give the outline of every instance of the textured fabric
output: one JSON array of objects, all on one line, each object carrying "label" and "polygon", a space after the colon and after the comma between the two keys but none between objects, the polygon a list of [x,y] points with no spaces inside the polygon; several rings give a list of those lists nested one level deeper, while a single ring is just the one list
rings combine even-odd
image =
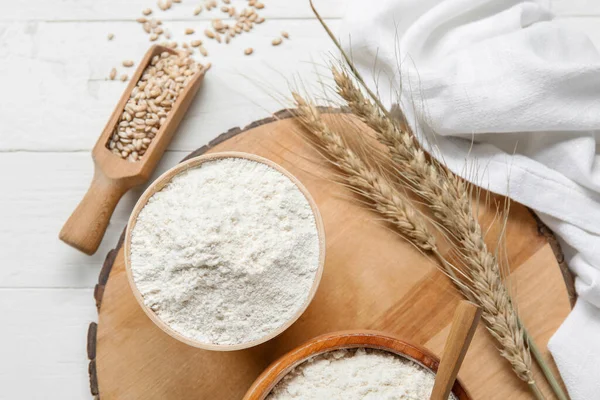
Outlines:
[{"label": "textured fabric", "polygon": [[352,0],[346,13],[340,37],[365,79],[388,105],[399,102],[422,141],[455,172],[469,180],[494,192],[504,194],[533,209],[559,238],[571,269],[575,273],[579,301],[573,312],[551,340],[550,347],[573,400],[597,398],[599,392],[600,362],[600,159],[597,141],[600,136],[600,54],[584,34],[564,28],[553,18],[545,1],[494,0],[382,0],[368,3]]}]

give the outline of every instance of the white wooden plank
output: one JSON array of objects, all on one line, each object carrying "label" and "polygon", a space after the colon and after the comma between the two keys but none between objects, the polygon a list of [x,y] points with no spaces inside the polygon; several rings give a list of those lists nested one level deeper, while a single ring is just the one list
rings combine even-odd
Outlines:
[{"label": "white wooden plank", "polygon": [[[0,111],[3,121],[0,136],[0,151],[19,149],[39,151],[89,150],[94,144],[126,85],[122,82],[105,80],[111,68],[119,65],[125,59],[140,60],[150,43],[138,24],[129,22],[65,23],[19,23],[1,24],[3,31],[0,35],[0,82],[4,95],[0,97]],[[210,59],[213,64],[198,95],[170,149],[190,151],[205,143],[215,135],[234,126],[246,124],[283,107],[282,103],[272,98],[274,94],[288,94],[289,80],[299,76],[306,82],[314,82],[315,63],[324,64],[333,46],[316,20],[281,20],[262,24],[249,34],[238,36],[229,46],[205,39]],[[181,22],[167,24],[179,40],[188,24]],[[270,43],[284,29],[291,35],[282,45],[275,47]],[[254,48],[254,54],[245,57],[242,50],[248,47]],[[108,32],[115,32],[116,38],[111,43],[105,39]],[[337,29],[339,21],[330,21],[332,29]],[[203,25],[198,25],[195,30],[203,32]]]},{"label": "white wooden plank", "polygon": [[[218,9],[214,9],[210,12],[203,11],[199,16],[194,16],[193,11],[197,5],[204,4],[204,0],[185,0],[178,4],[174,4],[170,10],[162,11],[158,8],[156,0],[63,0],[59,2],[44,0],[29,0],[18,5],[14,3],[3,4],[0,16],[0,21],[14,21],[51,20],[55,21],[108,20],[133,20],[142,15],[141,11],[146,8],[150,8],[154,11],[152,15],[163,20],[221,18],[224,14]],[[309,18],[313,15],[307,0],[262,0],[265,8],[259,11],[261,15],[267,18]],[[342,17],[348,0],[314,0],[315,4],[322,16],[330,18]],[[232,0],[231,4],[239,10],[248,5],[246,0]],[[222,4],[219,0],[219,9]]]},{"label": "white wooden plank", "polygon": [[[0,254],[0,288],[21,287],[46,287],[91,288],[96,284],[100,268],[108,251],[116,245],[121,233],[127,222],[129,215],[143,188],[132,190],[121,201],[114,214],[102,244],[96,254],[90,257],[66,245],[58,239],[58,232],[87,189],[92,178],[93,168],[90,156],[87,152],[63,153],[0,153],[0,186],[2,190],[0,197],[0,240],[2,247]],[[184,157],[185,153],[167,152],[157,168],[155,177],[174,165]]]},{"label": "white wooden plank", "polygon": [[89,322],[97,319],[91,289],[0,289],[0,314],[2,321],[0,332],[0,399],[23,399],[34,400],[51,399],[78,400],[91,398],[87,374],[86,335]]},{"label": "white wooden plank", "polygon": [[552,0],[551,3],[552,11],[558,16],[600,16],[600,3],[596,0]]}]

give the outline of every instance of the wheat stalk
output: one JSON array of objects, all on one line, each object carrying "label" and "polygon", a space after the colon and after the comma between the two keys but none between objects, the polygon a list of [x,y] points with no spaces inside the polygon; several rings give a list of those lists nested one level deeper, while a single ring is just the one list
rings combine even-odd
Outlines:
[{"label": "wheat stalk", "polygon": [[[377,172],[368,166],[351,150],[346,146],[340,135],[333,132],[322,120],[319,112],[315,106],[307,102],[298,94],[292,93],[298,109],[298,115],[301,121],[318,140],[332,163],[344,173],[349,186],[360,192],[387,221],[392,223],[402,235],[421,249],[439,254],[435,240],[416,209],[406,199],[399,196],[396,190]],[[531,361],[523,335],[507,292],[496,274],[490,271],[491,261],[489,252],[479,259],[472,259],[469,263],[468,275],[471,280],[468,285],[455,278],[454,282],[465,295],[474,300],[482,307],[484,319],[493,336],[497,339],[501,346],[501,354],[510,361],[516,374],[531,385],[535,385],[530,367]]]},{"label": "wheat stalk", "polygon": [[492,334],[503,344],[508,354],[512,354],[509,359],[514,365],[516,374],[527,382],[532,381],[529,354],[522,342],[522,331],[518,325],[515,311],[509,296],[503,285],[499,266],[494,255],[489,252],[483,238],[481,228],[472,211],[469,191],[463,181],[451,172],[428,159],[421,147],[410,132],[399,129],[397,125],[381,113],[377,107],[362,95],[361,91],[345,73],[333,68],[334,78],[340,95],[346,101],[352,112],[356,115],[375,131],[377,139],[387,147],[394,162],[405,179],[410,183],[410,187],[432,207],[435,216],[443,226],[455,235],[465,257],[465,262],[481,300],[488,312],[488,319],[496,325],[500,323],[499,330],[492,330]]},{"label": "wheat stalk", "polygon": [[435,161],[430,161],[412,134],[400,128],[385,115],[372,102],[365,98],[346,73],[334,68],[333,70],[338,92],[346,101],[352,112],[376,132],[377,139],[387,147],[393,160],[410,187],[429,204],[442,226],[453,234],[460,248],[465,266],[465,272],[470,278],[469,286],[474,300],[482,307],[484,320],[491,334],[500,344],[500,352],[510,363],[517,376],[529,384],[535,392],[539,392],[534,379],[531,367],[531,357],[528,345],[529,341],[522,327],[509,294],[503,283],[498,262],[495,256],[487,249],[480,226],[472,211],[470,196],[470,191],[462,180]]},{"label": "wheat stalk", "polygon": [[[385,137],[391,138],[391,147],[398,148],[397,153],[402,154],[399,144],[404,143],[407,151],[404,155],[409,167],[412,161],[422,175],[413,176],[411,188],[420,195],[419,176],[432,178],[432,183],[438,183],[435,201],[431,206],[434,215],[441,221],[451,221],[451,215],[444,212],[453,209],[447,207],[454,205],[461,215],[469,217],[447,225],[462,228],[462,237],[458,237],[467,250],[474,250],[473,257],[465,257],[468,267],[478,263],[472,271],[476,276],[483,272],[485,275],[479,276],[480,280],[475,282],[472,288],[482,290],[482,294],[497,294],[481,305],[489,307],[490,315],[486,317],[486,308],[483,309],[484,319],[489,329],[502,346],[510,346],[501,350],[502,355],[508,359],[517,375],[528,383],[534,395],[539,399],[544,399],[532,376],[530,355],[528,345],[531,346],[534,356],[544,375],[559,400],[567,400],[566,395],[535,344],[520,321],[513,306],[508,292],[502,282],[499,266],[494,256],[488,252],[477,220],[473,217],[470,200],[470,192],[458,178],[434,161],[427,165],[427,158],[414,137],[410,135],[381,135],[385,141]],[[390,114],[375,94],[371,91],[347,54],[315,8],[313,2],[308,0],[315,15],[343,57],[353,75],[365,90],[377,107],[366,101],[359,90],[348,92],[350,101],[354,101],[357,107],[368,106],[375,112],[370,114],[372,124],[383,129],[378,132],[395,133],[393,128],[405,133],[394,123]],[[502,329],[493,329],[493,325],[501,321]],[[342,85],[340,90],[353,88]],[[344,84],[353,83],[349,78]],[[450,204],[455,199],[456,204]],[[449,189],[452,193],[444,192]]]},{"label": "wheat stalk", "polygon": [[[524,336],[507,293],[502,285],[490,289],[490,277],[481,277],[470,283],[470,279],[474,274],[470,273],[465,281],[458,279],[452,270],[454,266],[445,259],[438,250],[435,239],[428,229],[423,217],[408,200],[399,194],[392,184],[377,171],[369,167],[352,150],[348,148],[339,134],[335,133],[322,121],[320,113],[315,106],[307,102],[299,94],[293,93],[298,109],[298,117],[311,134],[317,138],[321,148],[325,151],[329,161],[337,167],[345,175],[346,184],[369,200],[374,209],[380,213],[386,221],[392,223],[405,238],[422,250],[435,256],[456,285],[466,297],[476,302],[482,309],[487,327],[500,344],[500,353],[511,362],[513,369],[519,377],[527,382],[538,399],[544,399],[534,380],[530,367],[531,361]],[[492,273],[491,282],[497,283]],[[484,269],[479,267],[480,272]]]}]

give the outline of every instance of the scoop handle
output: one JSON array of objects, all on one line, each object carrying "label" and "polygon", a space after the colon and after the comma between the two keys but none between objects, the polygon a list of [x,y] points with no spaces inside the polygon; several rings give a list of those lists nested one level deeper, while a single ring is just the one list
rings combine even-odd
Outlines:
[{"label": "scoop handle", "polygon": [[450,332],[445,345],[444,350],[436,376],[435,381],[430,400],[447,400],[456,379],[458,372],[463,361],[474,334],[481,315],[481,309],[472,303],[463,300],[459,304],[454,315]]},{"label": "scoop handle", "polygon": [[64,225],[59,235],[60,240],[81,251],[89,255],[94,254],[98,248],[101,242],[115,208],[123,194],[130,188],[121,183],[106,177],[102,171],[95,165],[94,177],[87,192],[79,204]]}]

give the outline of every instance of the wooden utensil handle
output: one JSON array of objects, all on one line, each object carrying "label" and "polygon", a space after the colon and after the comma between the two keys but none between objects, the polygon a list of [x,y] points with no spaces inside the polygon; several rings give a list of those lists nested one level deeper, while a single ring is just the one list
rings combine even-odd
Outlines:
[{"label": "wooden utensil handle", "polygon": [[120,199],[129,188],[120,183],[108,178],[96,167],[94,177],[86,194],[63,227],[59,235],[60,239],[71,246],[89,255],[94,254],[98,248],[101,242],[113,212]]},{"label": "wooden utensil handle", "polygon": [[430,400],[447,400],[455,381],[459,370],[474,334],[481,315],[481,309],[472,303],[463,300],[459,304],[455,312],[450,330],[441,359],[436,376],[435,381]]}]

